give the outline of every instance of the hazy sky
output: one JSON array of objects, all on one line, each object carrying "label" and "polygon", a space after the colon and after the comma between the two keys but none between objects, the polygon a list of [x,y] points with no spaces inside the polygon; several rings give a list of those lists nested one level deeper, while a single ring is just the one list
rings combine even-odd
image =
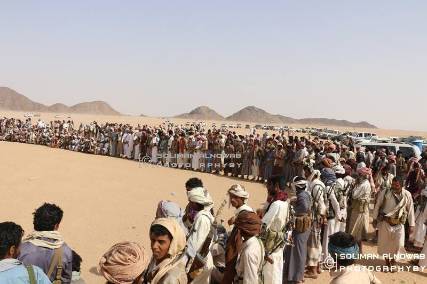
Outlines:
[{"label": "hazy sky", "polygon": [[287,1],[217,1],[180,1],[39,1],[0,0],[0,85],[8,86],[36,101],[48,104],[62,102],[69,105],[84,101],[105,100],[120,112],[131,114],[144,114],[152,116],[173,115],[186,112],[199,105],[207,105],[224,115],[229,115],[247,105],[255,105],[270,112],[298,118],[307,117],[329,117],[355,121],[366,120],[381,127],[427,130],[426,112],[427,108],[427,1],[396,0],[312,1],[301,0]]}]

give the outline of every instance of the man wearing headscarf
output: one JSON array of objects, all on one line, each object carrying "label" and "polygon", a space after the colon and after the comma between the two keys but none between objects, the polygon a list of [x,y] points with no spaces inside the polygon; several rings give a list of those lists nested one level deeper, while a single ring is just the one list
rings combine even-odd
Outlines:
[{"label": "man wearing headscarf", "polygon": [[305,176],[307,179],[307,190],[311,196],[312,204],[312,219],[311,232],[307,243],[308,251],[308,256],[307,263],[308,269],[306,277],[316,279],[319,272],[319,263],[322,251],[321,234],[321,228],[326,222],[326,207],[324,198],[325,192],[325,185],[320,179],[320,171],[311,168],[307,166],[304,169]]},{"label": "man wearing headscarf", "polygon": [[355,239],[358,244],[361,252],[362,250],[362,239],[366,234],[368,230],[369,222],[369,209],[370,197],[372,189],[371,185],[372,173],[371,169],[364,167],[357,170],[358,176],[355,186],[351,194],[351,203],[349,220],[348,225],[348,231]]},{"label": "man wearing headscarf", "polygon": [[[326,187],[326,193],[325,197],[327,209],[327,213],[326,217],[327,221],[324,226],[323,230],[322,247],[322,259],[325,260],[328,256],[328,244],[329,236],[337,232],[336,227],[336,223],[340,222],[343,218],[341,211],[340,205],[338,201],[336,193],[344,188],[344,182],[342,179],[335,179],[334,182],[329,181]],[[334,168],[334,177],[336,178],[336,175],[344,175],[345,173],[344,168],[337,165]]]},{"label": "man wearing headscarf", "polygon": [[152,224],[150,228],[150,233],[151,247],[153,255],[147,269],[144,273],[144,283],[148,284],[187,284],[187,277],[185,269],[185,265],[182,258],[186,243],[185,235],[181,227],[175,219],[169,218],[157,218]]},{"label": "man wearing headscarf", "polygon": [[369,284],[381,284],[381,281],[376,278],[366,267],[354,264],[359,254],[359,248],[353,236],[343,232],[338,232],[330,236],[330,242],[329,240],[328,250],[333,259],[336,260],[337,269],[330,271],[330,274],[333,278],[330,284],[360,284],[364,283]]},{"label": "man wearing headscarf", "polygon": [[304,279],[304,273],[307,256],[307,243],[311,230],[310,221],[311,223],[311,198],[310,194],[307,190],[307,182],[304,178],[296,176],[293,180],[291,184],[292,189],[296,192],[296,198],[292,203],[295,214],[295,225],[292,234],[292,238],[293,246],[286,246],[284,256],[283,283],[301,283]]},{"label": "man wearing headscarf", "polygon": [[184,224],[182,219],[184,215],[184,213],[177,203],[169,201],[163,200],[159,202],[158,207],[156,213],[156,219],[161,218],[172,218],[176,220],[183,230],[186,235],[188,231],[188,230],[186,226]]},{"label": "man wearing headscarf", "polygon": [[427,185],[421,192],[419,196],[414,200],[415,223],[414,235],[410,236],[410,242],[412,242],[415,248],[422,248],[425,241],[426,231],[426,227],[425,223],[427,220]]},{"label": "man wearing headscarf", "polygon": [[261,221],[256,213],[252,212],[242,211],[238,216],[235,222],[235,226],[244,240],[240,250],[236,265],[236,275],[233,283],[239,283],[248,284],[259,283],[263,263],[265,254],[263,244],[257,237],[259,235],[261,228]]},{"label": "man wearing headscarf", "polygon": [[280,187],[281,176],[272,176],[267,183],[267,188],[270,196],[272,196],[263,213],[262,222],[262,230],[264,237],[264,242],[266,254],[268,259],[263,268],[263,275],[265,283],[282,283],[283,271],[283,257],[284,241],[285,235],[283,234],[284,228],[288,222],[289,216],[289,205],[287,201],[287,195],[284,195]]},{"label": "man wearing headscarf", "polygon": [[292,163],[294,168],[294,174],[298,176],[303,176],[304,174],[304,169],[303,171],[304,165],[304,161],[305,159],[309,154],[305,147],[305,143],[303,142],[299,142],[296,147],[296,152],[293,159]]},{"label": "man wearing headscarf", "polygon": [[117,244],[116,244],[107,251],[101,258],[99,264],[99,271],[109,283],[118,284],[141,284],[143,279],[142,274],[146,266],[148,260],[144,248],[133,242],[122,242]]},{"label": "man wearing headscarf", "polygon": [[[186,192],[189,201],[188,208],[197,212],[187,237],[187,245],[186,254],[189,261],[187,263],[187,273],[189,272],[192,262],[201,249],[209,235],[214,219],[213,215],[210,213],[213,206],[213,201],[207,190],[202,187],[198,187]],[[213,262],[211,253],[207,252],[205,265],[203,269],[194,279],[191,283],[198,284],[209,284],[211,272],[213,268]]]},{"label": "man wearing headscarf", "polygon": [[385,190],[380,192],[373,213],[373,225],[378,228],[378,255],[386,255],[390,256],[385,258],[387,266],[391,269],[395,269],[396,259],[398,254],[404,251],[405,237],[405,230],[404,226],[407,220],[408,220],[410,231],[412,234],[415,224],[413,200],[410,192],[402,188],[399,181],[396,177],[393,181],[391,190]]},{"label": "man wearing headscarf", "polygon": [[[243,239],[238,228],[234,226],[230,235],[228,239],[225,251],[225,258],[226,264],[223,278],[221,283],[226,284],[231,284],[235,278],[236,272],[236,267],[235,267],[239,251],[240,251],[243,241]],[[245,212],[255,212],[247,203],[249,197],[249,193],[245,189],[244,187],[238,184],[234,184],[228,191],[230,203],[236,209],[235,214],[228,222],[230,226],[234,224],[239,215]]]}]

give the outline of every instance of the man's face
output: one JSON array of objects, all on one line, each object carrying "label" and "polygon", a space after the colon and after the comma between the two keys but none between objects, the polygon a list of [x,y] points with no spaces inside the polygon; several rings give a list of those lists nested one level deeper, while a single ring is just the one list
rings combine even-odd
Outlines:
[{"label": "man's face", "polygon": [[398,193],[400,193],[402,190],[402,188],[399,181],[394,181],[393,180],[392,185],[393,192]]},{"label": "man's face", "polygon": [[153,257],[156,261],[157,264],[167,257],[169,249],[171,242],[171,240],[168,235],[157,236],[153,234],[150,234],[151,246]]},{"label": "man's face", "polygon": [[229,194],[229,197],[230,203],[233,207],[237,209],[237,208],[241,207],[244,203],[244,202],[243,198],[238,197],[232,194]]}]

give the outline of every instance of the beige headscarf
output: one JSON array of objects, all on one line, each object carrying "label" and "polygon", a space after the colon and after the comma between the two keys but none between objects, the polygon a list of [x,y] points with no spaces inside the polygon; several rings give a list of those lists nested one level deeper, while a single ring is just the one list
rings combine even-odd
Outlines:
[{"label": "beige headscarf", "polygon": [[236,185],[232,185],[228,191],[228,193],[238,197],[244,198],[246,201],[249,197],[249,193],[245,190],[245,188],[239,184],[234,184]]},{"label": "beige headscarf", "polygon": [[117,244],[116,244],[107,251],[101,258],[99,264],[99,272],[110,282],[116,284],[132,284],[138,276],[140,276],[146,267],[148,260],[146,257],[145,248],[136,243],[132,242],[122,242]]},{"label": "beige headscarf", "polygon": [[177,221],[173,218],[158,218],[150,225],[161,225],[169,231],[173,238],[170,245],[168,253],[169,257],[162,261],[160,264],[156,265],[154,259],[152,258],[149,265],[148,270],[149,274],[156,274],[150,282],[150,284],[155,284],[159,282],[166,273],[180,263],[179,260],[185,248],[186,244],[186,238],[183,230]]}]

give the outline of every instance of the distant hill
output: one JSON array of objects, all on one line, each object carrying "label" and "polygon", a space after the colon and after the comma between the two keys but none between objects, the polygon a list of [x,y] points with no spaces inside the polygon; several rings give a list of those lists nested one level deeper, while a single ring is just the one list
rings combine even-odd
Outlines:
[{"label": "distant hill", "polygon": [[324,118],[310,118],[296,119],[288,117],[281,115],[274,115],[254,106],[249,106],[242,109],[237,112],[226,118],[226,120],[231,121],[241,121],[259,123],[291,124],[301,124],[316,125],[335,126],[346,127],[369,128],[377,128],[376,126],[364,121],[360,122],[352,122],[345,120],[340,120]]},{"label": "distant hill", "polygon": [[104,114],[113,115],[120,115],[120,113],[115,110],[107,103],[103,101],[94,101],[92,102],[86,102],[80,103],[70,107],[70,110],[74,113],[84,113],[95,114],[99,114],[106,115]]},{"label": "distant hill", "polygon": [[217,113],[217,112],[206,106],[200,106],[187,113],[182,114],[174,117],[177,118],[188,119],[201,120],[222,120],[225,118]]},{"label": "distant hill", "polygon": [[40,112],[47,111],[48,107],[42,104],[34,102],[26,97],[9,88],[5,87],[0,87],[0,109],[8,110],[23,111],[35,111]]},{"label": "distant hill", "polygon": [[19,111],[38,112],[70,113],[100,114],[105,115],[120,115],[120,113],[112,108],[108,103],[101,101],[86,102],[80,103],[70,107],[62,103],[58,103],[48,106],[35,102],[11,89],[6,87],[0,87],[0,109],[5,110]]},{"label": "distant hill", "polygon": [[254,106],[248,106],[231,115],[226,118],[226,120],[231,121],[243,121],[247,122],[264,123],[282,123],[282,122],[279,116],[275,116],[270,114],[264,110],[261,109]]}]

